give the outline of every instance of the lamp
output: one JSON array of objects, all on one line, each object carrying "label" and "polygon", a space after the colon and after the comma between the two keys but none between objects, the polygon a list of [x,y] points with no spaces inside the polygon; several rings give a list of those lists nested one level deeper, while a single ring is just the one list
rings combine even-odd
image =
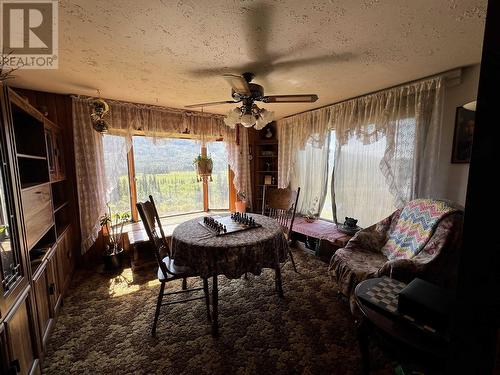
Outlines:
[{"label": "lamp", "polygon": [[254,104],[250,105],[245,105],[241,107],[237,107],[229,111],[224,119],[224,123],[229,127],[234,128],[238,123],[248,128],[255,126],[255,130],[259,130],[265,127],[268,123],[273,121],[274,117],[274,112],[261,108]]},{"label": "lamp", "polygon": [[471,111],[476,111],[476,101],[472,101],[472,102],[467,103],[463,105],[463,109],[464,108]]}]

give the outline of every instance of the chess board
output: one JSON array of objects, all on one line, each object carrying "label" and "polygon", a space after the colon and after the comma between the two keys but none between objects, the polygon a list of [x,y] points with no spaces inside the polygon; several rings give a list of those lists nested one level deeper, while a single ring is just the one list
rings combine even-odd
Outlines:
[{"label": "chess board", "polygon": [[398,299],[399,292],[406,287],[406,284],[394,279],[386,277],[382,277],[378,283],[374,285],[364,293],[360,293],[358,297],[374,306],[392,314],[397,315]]},{"label": "chess board", "polygon": [[406,286],[406,284],[397,280],[386,277],[382,277],[377,284],[374,285],[365,292],[358,295],[359,298],[382,311],[387,312],[399,318],[402,318],[421,330],[432,333],[437,333],[436,329],[428,325],[418,321],[411,316],[404,314],[400,314],[398,311],[398,298],[399,294]]},{"label": "chess board", "polygon": [[198,223],[205,228],[218,236],[220,236],[251,229],[258,228],[263,225],[256,223],[252,226],[246,225],[232,220],[230,216],[213,216],[214,219],[221,224],[226,226],[227,232],[221,232],[219,233],[209,226],[205,224],[203,220],[200,220]]}]

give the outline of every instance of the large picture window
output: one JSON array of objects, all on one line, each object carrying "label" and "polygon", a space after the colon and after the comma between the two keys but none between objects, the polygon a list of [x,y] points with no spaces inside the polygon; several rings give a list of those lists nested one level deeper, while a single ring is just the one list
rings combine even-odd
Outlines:
[{"label": "large picture window", "polygon": [[[229,206],[228,157],[224,142],[216,141],[208,143],[205,151],[199,141],[190,139],[172,138],[156,138],[141,136],[132,136],[132,147],[128,154],[121,152],[121,158],[116,157],[118,150],[117,142],[122,141],[122,150],[125,146],[125,137],[105,135],[103,144],[106,158],[106,174],[112,176],[118,175],[118,181],[113,189],[110,199],[110,205],[113,211],[121,212],[126,211],[135,212],[134,202],[148,200],[149,194],[153,196],[160,216],[169,216],[215,209],[228,210]],[[205,152],[212,157],[214,166],[213,170],[212,181],[208,182],[208,189],[204,189],[203,183],[198,181],[193,161],[198,155]],[[130,189],[130,180],[135,185],[135,189]],[[136,195],[130,196],[131,190]],[[114,180],[108,182],[114,185]]]}]

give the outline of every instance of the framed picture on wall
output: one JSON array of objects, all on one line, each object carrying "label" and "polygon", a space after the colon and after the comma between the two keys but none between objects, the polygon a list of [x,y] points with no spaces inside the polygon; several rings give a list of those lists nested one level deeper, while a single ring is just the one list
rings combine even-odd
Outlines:
[{"label": "framed picture on wall", "polygon": [[469,163],[470,161],[471,151],[473,138],[475,119],[475,111],[468,110],[462,107],[457,107],[456,112],[454,133],[451,163]]}]

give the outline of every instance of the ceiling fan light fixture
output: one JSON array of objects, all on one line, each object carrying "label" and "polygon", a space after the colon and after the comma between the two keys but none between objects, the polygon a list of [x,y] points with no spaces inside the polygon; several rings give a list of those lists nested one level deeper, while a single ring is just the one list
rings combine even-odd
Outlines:
[{"label": "ceiling fan light fixture", "polygon": [[255,125],[256,123],[256,119],[254,115],[252,114],[243,114],[240,119],[240,123],[245,127],[249,128]]}]

